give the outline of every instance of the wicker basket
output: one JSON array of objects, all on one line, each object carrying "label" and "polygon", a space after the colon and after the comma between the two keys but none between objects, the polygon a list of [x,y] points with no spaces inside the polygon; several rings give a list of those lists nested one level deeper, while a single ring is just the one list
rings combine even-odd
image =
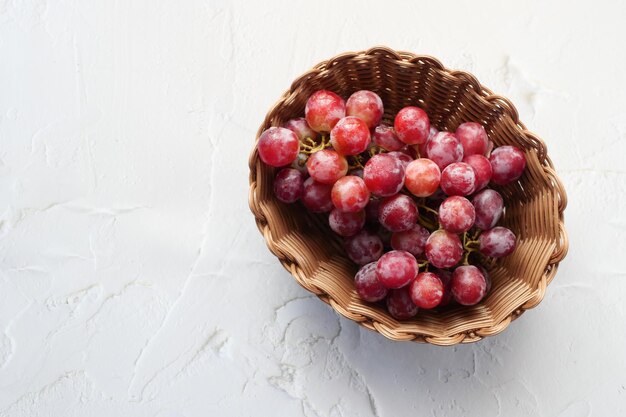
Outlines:
[{"label": "wicker basket", "polygon": [[393,340],[424,342],[440,345],[474,342],[502,331],[526,310],[534,307],[543,299],[547,286],[556,274],[559,262],[566,256],[568,243],[563,221],[563,212],[566,206],[566,194],[549,158],[544,142],[526,129],[519,120],[516,109],[506,98],[495,95],[470,74],[447,69],[435,58],[378,47],[366,51],[342,54],[319,64],[295,80],[267,115],[256,136],[271,126],[278,126],[291,118],[302,116],[308,95],[319,89],[331,90],[346,98],[354,91],[366,89],[378,92],[385,105],[384,121],[391,123],[396,112],[404,106],[417,105],[426,110],[433,125],[441,130],[453,130],[464,121],[477,121],[483,124],[495,145],[512,144],[524,150],[527,160],[527,169],[519,181],[497,189],[505,197],[506,212],[500,223],[513,230],[518,237],[518,247],[512,255],[496,261],[484,259],[493,281],[493,289],[482,302],[472,307],[456,307],[438,312],[421,310],[415,318],[408,321],[396,321],[382,307],[361,301],[355,291],[353,280],[357,267],[346,257],[339,240],[330,230],[325,216],[308,213],[300,204],[288,205],[278,201],[273,197],[272,184],[276,169],[261,163],[255,147],[250,156],[250,207],[270,250],[303,287],[315,294],[342,315]]}]

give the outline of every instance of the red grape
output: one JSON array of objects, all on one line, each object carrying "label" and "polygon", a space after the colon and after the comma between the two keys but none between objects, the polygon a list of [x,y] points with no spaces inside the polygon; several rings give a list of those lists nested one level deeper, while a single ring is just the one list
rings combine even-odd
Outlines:
[{"label": "red grape", "polygon": [[449,165],[442,171],[440,184],[443,191],[449,195],[459,195],[463,196],[471,194],[474,191],[476,183],[476,177],[473,168],[468,164],[461,162],[457,162]]},{"label": "red grape", "polygon": [[339,179],[333,186],[331,196],[334,206],[338,209],[345,212],[354,212],[362,210],[369,203],[370,194],[363,180],[356,176],[346,176]]},{"label": "red grape", "polygon": [[432,195],[438,189],[441,179],[441,172],[437,164],[429,159],[424,158],[420,158],[409,163],[406,169],[405,180],[405,184],[408,190],[417,197],[426,197]]},{"label": "red grape", "polygon": [[329,212],[333,207],[331,196],[332,185],[317,182],[312,178],[308,178],[304,183],[304,188],[302,197],[302,202],[309,211],[314,212]]},{"label": "red grape", "polygon": [[376,262],[371,262],[361,267],[355,276],[355,288],[360,298],[366,301],[371,302],[379,301],[386,297],[389,290],[379,282],[376,275]]},{"label": "red grape", "polygon": [[331,91],[323,90],[319,90],[312,94],[307,101],[305,108],[305,118],[311,128],[318,132],[329,132],[341,118],[345,117],[346,108],[344,100],[339,96]]},{"label": "red grape", "polygon": [[344,248],[349,258],[358,265],[363,265],[377,260],[382,256],[383,250],[383,243],[379,236],[365,229],[351,237],[346,238],[344,244]]},{"label": "red grape", "polygon": [[423,143],[428,139],[430,128],[430,121],[425,111],[417,107],[409,106],[400,110],[397,114],[394,121],[394,127],[399,139],[403,142],[410,145]]},{"label": "red grape", "polygon": [[485,189],[476,194],[472,199],[472,202],[475,208],[476,214],[475,224],[479,229],[486,230],[493,228],[502,216],[504,205],[503,198],[497,191],[490,189]]},{"label": "red grape", "polygon": [[413,161],[413,159],[409,154],[399,151],[391,151],[393,152],[388,152],[387,155],[392,156],[398,159],[402,164],[405,169],[405,170],[409,163]]},{"label": "red grape", "polygon": [[506,256],[513,252],[516,246],[516,236],[512,231],[504,227],[495,227],[482,233],[479,237],[480,246],[479,251],[484,255],[496,258]]},{"label": "red grape", "polygon": [[401,250],[406,251],[417,257],[419,257],[424,254],[425,245],[430,233],[429,231],[419,224],[415,224],[411,229],[405,231],[393,233],[391,237],[391,247],[396,250]]},{"label": "red grape", "polygon": [[483,155],[486,153],[488,142],[487,134],[484,128],[481,124],[473,122],[466,122],[459,125],[455,133],[456,136],[462,144],[464,151],[464,155],[467,156],[476,154]]},{"label": "red grape", "polygon": [[382,197],[394,195],[400,191],[404,184],[405,168],[398,158],[385,154],[378,154],[369,159],[364,168],[363,178],[368,188],[372,194]]},{"label": "red grape", "polygon": [[452,278],[452,274],[449,270],[436,269],[435,273],[441,281],[443,285],[444,290],[442,299],[438,307],[444,307],[448,305],[452,300],[451,283]]},{"label": "red grape", "polygon": [[413,317],[418,313],[418,308],[411,299],[408,287],[389,291],[386,301],[387,308],[391,316],[399,320],[405,320]]},{"label": "red grape", "polygon": [[419,216],[418,209],[413,199],[403,194],[399,194],[385,198],[381,203],[379,209],[379,221],[384,227],[393,232],[405,231],[411,229],[416,223]]},{"label": "red grape", "polygon": [[485,156],[481,155],[474,154],[474,155],[465,156],[462,162],[466,163],[472,167],[475,173],[476,180],[476,184],[474,192],[482,189],[487,186],[492,176],[492,169],[491,165],[489,161]]},{"label": "red grape", "polygon": [[291,130],[280,127],[271,127],[262,133],[258,141],[257,147],[261,160],[268,165],[275,167],[280,167],[290,164],[297,157],[299,150],[299,142],[297,136]]},{"label": "red grape", "polygon": [[427,309],[431,309],[439,305],[443,299],[444,291],[443,283],[437,275],[431,272],[425,272],[423,273],[419,273],[414,281],[410,283],[409,293],[414,304],[420,308]]},{"label": "red grape", "polygon": [[304,192],[304,175],[296,169],[288,168],[282,168],[277,174],[274,181],[274,193],[278,200],[287,203],[292,203],[301,198]]},{"label": "red grape", "polygon": [[459,234],[468,231],[474,224],[476,215],[474,206],[465,197],[457,196],[451,196],[442,203],[439,208],[439,222],[444,229],[450,232]]},{"label": "red grape", "polygon": [[434,161],[442,171],[448,164],[461,161],[463,157],[463,148],[459,140],[451,132],[439,132],[428,141],[426,147],[426,151],[428,158]]},{"label": "red grape", "polygon": [[501,146],[494,149],[491,154],[489,159],[493,169],[492,182],[498,185],[506,185],[518,179],[522,174],[526,165],[526,159],[523,152],[519,149],[513,146]]},{"label": "red grape", "polygon": [[425,250],[426,257],[432,265],[438,268],[448,268],[453,266],[459,262],[463,254],[463,248],[460,240],[457,235],[442,229],[432,232],[426,243]]},{"label": "red grape", "polygon": [[399,140],[396,134],[392,128],[386,125],[380,125],[375,128],[372,136],[372,140],[376,145],[381,147],[388,151],[396,151],[400,149],[406,145],[403,142]]},{"label": "red grape", "polygon": [[376,272],[379,282],[387,288],[394,289],[400,288],[410,283],[418,275],[418,264],[414,256],[408,252],[394,250],[386,253],[377,261]]},{"label": "red grape", "polygon": [[348,164],[346,158],[342,156],[335,151],[329,149],[325,149],[316,152],[309,156],[307,163],[307,168],[309,175],[317,181],[326,184],[333,184],[340,178],[346,175],[348,168]]},{"label": "red grape", "polygon": [[363,227],[365,223],[365,213],[363,210],[356,212],[343,212],[335,208],[331,212],[329,216],[329,224],[331,229],[338,235],[346,237],[352,236],[358,233]]},{"label": "red grape", "polygon": [[357,117],[348,116],[341,119],[333,128],[330,133],[330,140],[333,147],[338,153],[345,155],[356,155],[365,151],[368,147],[370,143],[370,132],[366,123]]},{"label": "red grape", "polygon": [[317,139],[318,135],[308,124],[305,118],[300,117],[300,118],[291,119],[284,124],[283,127],[293,131],[301,142],[308,138],[315,140]]},{"label": "red grape", "polygon": [[478,268],[472,265],[467,265],[465,266],[461,266],[455,269],[452,276],[452,283],[451,288],[453,297],[459,304],[468,306],[476,304],[482,300],[486,293],[486,280]]},{"label": "red grape", "polygon": [[372,128],[380,123],[384,112],[382,99],[375,93],[368,90],[362,90],[354,93],[349,97],[346,103],[346,114],[349,116],[355,116],[364,121],[370,129]]}]

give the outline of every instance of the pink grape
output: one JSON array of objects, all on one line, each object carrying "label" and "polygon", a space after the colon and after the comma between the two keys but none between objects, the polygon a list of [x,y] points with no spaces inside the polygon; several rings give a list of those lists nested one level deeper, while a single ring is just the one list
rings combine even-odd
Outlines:
[{"label": "pink grape", "polygon": [[369,201],[370,193],[362,179],[356,176],[345,176],[336,181],[332,189],[331,196],[334,206],[338,209],[345,212],[356,212],[365,208]]},{"label": "pink grape", "polygon": [[333,184],[340,178],[346,175],[348,168],[348,163],[345,157],[342,156],[335,151],[329,149],[325,149],[316,152],[309,156],[307,163],[307,168],[309,175],[317,181],[326,184]]},{"label": "pink grape", "polygon": [[274,193],[277,199],[285,203],[293,203],[302,197],[304,190],[304,175],[296,169],[288,168],[282,168],[277,174],[274,181]]},{"label": "pink grape", "polygon": [[333,207],[331,196],[332,185],[317,182],[312,178],[308,178],[304,183],[303,194],[301,198],[304,205],[309,211],[317,213],[325,212],[329,212]]},{"label": "pink grape", "polygon": [[506,185],[518,179],[522,174],[526,165],[526,159],[523,152],[519,149],[513,146],[501,146],[494,149],[491,154],[489,159],[493,169],[492,182],[498,185]]},{"label": "pink grape", "polygon": [[453,297],[459,304],[467,306],[474,305],[481,301],[484,297],[486,293],[486,280],[478,268],[472,265],[468,265],[464,266],[461,266],[455,269],[452,276],[452,283],[451,288]]},{"label": "pink grape", "polygon": [[280,167],[291,164],[296,158],[299,152],[299,142],[297,136],[291,130],[280,127],[271,127],[262,133],[258,141],[257,149],[261,160],[268,165],[275,167]]},{"label": "pink grape", "polygon": [[385,154],[378,154],[369,159],[364,168],[363,178],[368,188],[372,194],[381,197],[391,196],[399,192],[402,188],[404,184],[405,170],[403,165],[398,158]]},{"label": "pink grape", "polygon": [[463,157],[463,149],[461,143],[455,136],[455,135],[449,132],[442,131],[438,133],[427,142],[426,151],[428,158],[434,161],[442,171],[447,166],[452,163],[461,161]]},{"label": "pink grape", "polygon": [[429,159],[424,158],[420,158],[409,163],[406,168],[405,179],[406,188],[413,194],[418,197],[426,197],[434,194],[440,184],[441,178],[441,172],[436,163]]},{"label": "pink grape", "polygon": [[343,155],[356,155],[365,151],[370,144],[370,132],[366,123],[362,120],[353,116],[348,116],[339,120],[330,133],[330,141],[335,151]]},{"label": "pink grape", "polygon": [[346,108],[344,100],[339,96],[331,91],[323,90],[319,90],[312,94],[307,101],[305,108],[305,117],[307,122],[312,129],[318,132],[330,132],[337,122],[345,116]]},{"label": "pink grape", "polygon": [[405,170],[409,163],[413,161],[413,158],[407,153],[402,152],[398,151],[391,151],[393,152],[388,152],[387,155],[392,156],[398,159],[402,164],[405,169]]},{"label": "pink grape", "polygon": [[349,116],[355,116],[362,120],[367,124],[368,128],[372,128],[376,126],[380,123],[384,112],[382,99],[375,93],[368,90],[362,90],[354,93],[349,97],[346,103],[346,114]]},{"label": "pink grape", "polygon": [[298,138],[300,142],[306,141],[304,140],[308,138],[313,140],[317,139],[318,135],[308,124],[305,118],[298,118],[292,119],[284,123],[283,127],[288,129],[294,132]]},{"label": "pink grape", "polygon": [[457,196],[452,196],[443,201],[439,208],[439,221],[442,227],[446,230],[453,233],[460,234],[469,230],[474,224],[476,215],[474,206],[465,197]]},{"label": "pink grape", "polygon": [[489,161],[486,157],[482,155],[475,154],[473,155],[465,156],[462,162],[466,163],[472,167],[475,173],[476,180],[476,184],[474,192],[482,189],[486,187],[491,179],[492,175],[492,169],[491,165]]},{"label": "pink grape", "polygon": [[394,121],[394,127],[399,139],[403,142],[410,145],[423,143],[428,139],[430,128],[430,122],[428,116],[425,111],[420,108],[413,106],[408,106],[400,110],[397,114]]},{"label": "pink grape", "polygon": [[438,306],[441,302],[444,294],[444,287],[442,282],[438,276],[431,272],[425,272],[417,275],[416,279],[410,283],[409,293],[414,304],[420,308],[427,309],[431,309]]},{"label": "pink grape", "polygon": [[501,218],[504,207],[504,202],[502,196],[497,191],[490,189],[485,189],[476,194],[472,199],[472,204],[475,206],[476,216],[475,226],[482,230],[487,230],[493,228]]},{"label": "pink grape", "polygon": [[365,229],[352,236],[347,238],[344,242],[344,248],[349,258],[358,265],[364,265],[377,260],[383,255],[383,243],[379,236]]},{"label": "pink grape", "polygon": [[400,288],[409,284],[418,274],[418,264],[414,256],[408,252],[394,250],[386,253],[377,261],[376,272],[379,282],[387,288],[392,289]]},{"label": "pink grape", "polygon": [[429,231],[419,224],[415,224],[411,229],[405,231],[393,233],[391,237],[391,247],[396,250],[401,250],[409,252],[417,258],[423,255],[427,239],[430,235]]},{"label": "pink grape", "polygon": [[376,302],[385,298],[388,293],[388,289],[379,282],[376,275],[376,262],[371,262],[361,267],[355,276],[355,288],[360,298],[369,302]]},{"label": "pink grape", "polygon": [[480,253],[487,256],[496,258],[506,256],[513,252],[516,247],[516,236],[512,231],[504,227],[495,227],[489,230],[483,231],[479,237],[480,244],[479,249]]},{"label": "pink grape", "polygon": [[358,233],[363,227],[365,223],[365,213],[363,210],[356,212],[343,212],[335,208],[331,212],[329,216],[329,224],[331,229],[338,235],[346,237],[352,236]]},{"label": "pink grape", "polygon": [[463,254],[463,248],[460,240],[457,235],[442,229],[440,229],[432,233],[428,239],[425,248],[425,253],[428,260],[431,264],[437,268],[448,268],[454,266],[460,261]]},{"label": "pink grape", "polygon": [[392,128],[386,125],[380,125],[375,128],[373,133],[372,138],[373,143],[380,147],[381,147],[388,151],[396,151],[404,147],[406,145],[401,141],[399,140],[396,134]]},{"label": "pink grape", "polygon": [[389,291],[386,301],[387,308],[391,316],[399,320],[405,320],[414,317],[418,312],[418,308],[411,299],[408,287],[401,288]]},{"label": "pink grape", "polygon": [[484,128],[481,124],[473,122],[466,122],[459,125],[455,133],[456,136],[462,144],[464,151],[464,155],[467,156],[476,154],[483,155],[487,152],[488,140],[487,134]]},{"label": "pink grape", "polygon": [[393,196],[385,198],[381,203],[379,209],[379,221],[384,227],[393,232],[399,232],[411,229],[416,223],[419,216],[417,205],[415,203],[411,198],[403,194],[398,194]]},{"label": "pink grape", "polygon": [[453,298],[452,296],[451,287],[452,274],[450,271],[441,269],[436,269],[435,273],[441,281],[443,285],[444,290],[442,299],[438,307],[444,307],[450,304]]},{"label": "pink grape", "polygon": [[449,195],[458,195],[463,196],[471,194],[474,190],[476,185],[476,177],[473,168],[468,164],[461,162],[457,162],[449,165],[442,171],[440,186],[445,193]]}]

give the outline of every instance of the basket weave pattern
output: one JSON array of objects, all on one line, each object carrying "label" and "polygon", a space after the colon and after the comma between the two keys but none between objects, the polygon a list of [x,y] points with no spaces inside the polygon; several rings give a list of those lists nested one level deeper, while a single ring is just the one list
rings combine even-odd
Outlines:
[{"label": "basket weave pattern", "polygon": [[352,281],[357,268],[344,254],[340,241],[328,228],[326,216],[309,213],[300,204],[286,205],[274,199],[272,187],[276,169],[261,163],[255,147],[250,156],[250,185],[249,204],[269,249],[302,286],[316,295],[342,315],[393,340],[424,342],[441,345],[473,342],[502,331],[526,310],[534,307],[543,299],[547,286],[555,276],[559,263],[567,253],[568,243],[563,221],[563,212],[567,203],[566,194],[549,158],[543,141],[525,128],[518,118],[517,110],[508,99],[494,94],[469,73],[447,69],[435,58],[377,47],[366,51],[342,54],[319,64],[297,79],[268,113],[257,134],[257,139],[263,131],[272,126],[280,126],[289,119],[303,115],[306,101],[310,94],[319,89],[331,90],[346,98],[356,90],[367,89],[380,94],[385,106],[384,122],[392,124],[396,112],[407,105],[417,105],[427,112],[433,125],[441,130],[454,131],[461,122],[474,121],[482,123],[495,146],[510,144],[524,150],[528,166],[519,181],[502,187],[493,187],[505,197],[506,211],[500,223],[512,230],[518,236],[518,246],[514,253],[498,260],[482,259],[493,280],[493,289],[482,302],[473,307],[456,307],[438,312],[421,310],[413,320],[396,321],[382,307],[364,302],[357,295]]}]

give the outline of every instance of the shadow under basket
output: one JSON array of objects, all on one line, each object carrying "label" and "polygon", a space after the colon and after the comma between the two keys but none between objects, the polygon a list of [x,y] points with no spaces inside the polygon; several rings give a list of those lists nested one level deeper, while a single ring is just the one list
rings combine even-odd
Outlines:
[{"label": "shadow under basket", "polygon": [[302,286],[316,295],[340,314],[392,340],[423,342],[440,345],[474,342],[502,331],[526,310],[534,307],[543,299],[547,286],[555,276],[559,263],[566,255],[568,243],[563,221],[563,212],[566,206],[566,194],[549,158],[544,142],[526,129],[518,119],[517,111],[508,99],[494,94],[480,84],[472,74],[447,69],[435,58],[377,47],[366,51],[342,54],[319,64],[295,80],[266,116],[257,134],[257,141],[262,132],[272,126],[280,126],[291,118],[302,117],[307,99],[315,90],[328,89],[346,98],[355,91],[366,89],[378,93],[385,104],[384,123],[393,124],[393,116],[403,107],[413,105],[423,108],[428,114],[432,125],[441,130],[454,131],[459,124],[468,121],[481,122],[495,146],[513,145],[523,150],[527,160],[526,170],[518,181],[502,187],[494,187],[505,198],[506,212],[499,224],[510,228],[518,238],[518,246],[512,254],[502,259],[482,259],[492,277],[493,287],[485,299],[475,306],[467,307],[457,306],[439,311],[420,310],[415,319],[399,321],[390,316],[384,307],[362,301],[356,293],[353,280],[358,267],[345,256],[340,239],[329,230],[326,216],[309,213],[299,202],[290,206],[275,199],[272,187],[276,169],[261,163],[255,146],[249,159],[250,175],[249,203],[258,227],[271,251]]}]

